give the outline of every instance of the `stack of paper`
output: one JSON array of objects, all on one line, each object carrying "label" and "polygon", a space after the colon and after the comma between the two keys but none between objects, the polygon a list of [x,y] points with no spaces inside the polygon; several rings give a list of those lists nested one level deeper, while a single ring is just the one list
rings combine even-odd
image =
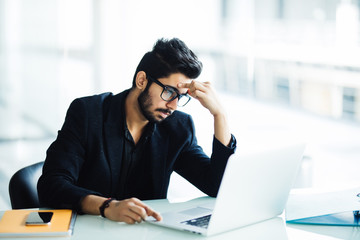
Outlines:
[{"label": "stack of paper", "polygon": [[286,221],[294,223],[314,224],[337,225],[359,225],[359,216],[354,215],[354,211],[360,210],[360,197],[358,196],[360,192],[360,187],[346,190],[320,193],[304,193],[290,194],[285,212],[286,216]]}]

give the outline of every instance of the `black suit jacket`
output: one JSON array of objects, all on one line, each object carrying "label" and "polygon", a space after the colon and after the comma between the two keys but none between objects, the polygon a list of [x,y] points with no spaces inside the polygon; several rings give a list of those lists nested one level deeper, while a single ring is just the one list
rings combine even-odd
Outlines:
[{"label": "black suit jacket", "polygon": [[[115,197],[119,183],[119,176],[122,159],[122,152],[124,137],[122,124],[125,118],[124,103],[129,90],[116,95],[109,93],[76,99],[70,105],[62,128],[58,133],[57,139],[49,147],[43,169],[43,173],[38,182],[38,189],[39,199],[42,206],[58,208],[69,208],[80,210],[79,203],[86,195],[93,194],[108,197]],[[139,177],[140,181],[133,184],[146,183],[148,187],[134,196],[143,200],[150,199],[166,198],[170,176],[174,170],[193,184],[202,191],[211,196],[216,196],[228,158],[235,150],[235,139],[232,135],[233,146],[229,148],[223,145],[214,137],[213,144],[213,152],[210,159],[197,144],[193,122],[190,115],[176,111],[161,123],[156,124],[144,151],[144,155],[148,170],[148,174]]]}]

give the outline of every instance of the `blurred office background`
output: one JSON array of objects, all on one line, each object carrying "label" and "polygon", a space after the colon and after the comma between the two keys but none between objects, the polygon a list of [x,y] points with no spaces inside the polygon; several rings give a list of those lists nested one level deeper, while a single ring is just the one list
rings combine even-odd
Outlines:
[{"label": "blurred office background", "polygon": [[[44,160],[47,147],[54,139],[63,122],[67,107],[74,98],[109,91],[116,93],[130,87],[135,68],[145,52],[150,50],[158,38],[178,37],[197,53],[204,64],[204,71],[199,80],[212,82],[226,108],[232,131],[238,139],[238,151],[256,151],[270,144],[303,140],[308,143],[302,167],[294,187],[333,188],[346,188],[360,185],[360,24],[360,0],[147,0],[0,0],[0,209],[9,209],[8,182],[13,173],[21,167]],[[200,144],[210,154],[212,137],[212,122],[210,114],[194,100],[183,111],[193,114]],[[176,199],[202,195],[175,174],[168,197]]]}]

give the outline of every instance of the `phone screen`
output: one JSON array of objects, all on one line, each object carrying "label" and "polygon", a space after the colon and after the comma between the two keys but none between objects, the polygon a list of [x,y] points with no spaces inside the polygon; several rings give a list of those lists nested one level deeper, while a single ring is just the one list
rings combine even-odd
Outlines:
[{"label": "phone screen", "polygon": [[53,212],[31,212],[28,216],[26,220],[26,225],[46,225],[51,223],[51,219],[53,215]]}]

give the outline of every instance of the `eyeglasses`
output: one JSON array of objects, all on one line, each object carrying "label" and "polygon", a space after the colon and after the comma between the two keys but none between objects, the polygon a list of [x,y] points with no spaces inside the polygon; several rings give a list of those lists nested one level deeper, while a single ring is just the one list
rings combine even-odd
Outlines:
[{"label": "eyeglasses", "polygon": [[191,99],[191,98],[187,93],[183,94],[180,94],[178,90],[175,88],[170,86],[166,86],[156,79],[151,77],[152,76],[147,76],[148,79],[153,82],[157,84],[163,88],[162,92],[160,96],[164,101],[169,102],[173,101],[174,99],[178,98],[177,106],[182,107],[186,105]]}]

